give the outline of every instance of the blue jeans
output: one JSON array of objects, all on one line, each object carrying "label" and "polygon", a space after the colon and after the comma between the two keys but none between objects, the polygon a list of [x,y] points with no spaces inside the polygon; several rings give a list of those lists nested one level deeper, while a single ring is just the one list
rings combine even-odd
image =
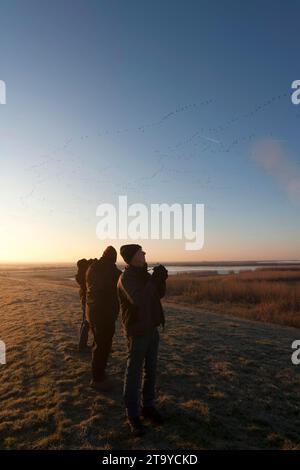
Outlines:
[{"label": "blue jeans", "polygon": [[144,372],[142,392],[142,404],[144,407],[153,406],[155,399],[155,392],[157,361],[159,340],[159,333],[156,327],[150,334],[134,337],[127,337],[127,343],[128,353],[123,394],[127,415],[130,417],[136,417],[140,415],[140,392],[142,380],[142,373]]}]

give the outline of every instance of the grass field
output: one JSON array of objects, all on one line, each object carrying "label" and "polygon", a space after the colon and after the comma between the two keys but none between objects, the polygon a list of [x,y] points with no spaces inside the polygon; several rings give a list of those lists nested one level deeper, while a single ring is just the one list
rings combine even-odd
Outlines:
[{"label": "grass field", "polygon": [[[76,347],[80,318],[80,308],[76,286],[68,279],[73,273],[72,269],[0,271],[0,297],[1,313],[0,338],[7,344],[7,365],[0,365],[0,449],[209,449],[300,449],[300,368],[291,364],[291,342],[300,338],[299,330],[291,327],[253,321],[232,316],[231,302],[235,303],[236,299],[228,299],[228,310],[219,314],[211,313],[195,305],[181,305],[171,301],[177,299],[192,302],[177,290],[176,279],[169,281],[170,300],[165,303],[167,326],[161,337],[158,383],[158,404],[168,417],[166,425],[158,428],[149,427],[145,438],[134,438],[130,436],[124,423],[124,412],[122,402],[122,382],[126,357],[125,343],[119,324],[108,369],[119,381],[119,386],[111,394],[97,393],[89,387],[90,373],[90,356],[78,354]],[[250,277],[248,285],[254,285],[251,274],[244,274]],[[219,307],[224,300],[220,294]],[[233,276],[228,282],[237,282]],[[217,287],[215,292],[221,292],[221,287]],[[274,282],[265,278],[262,282]],[[210,306],[218,304],[211,301]]]},{"label": "grass field", "polygon": [[228,313],[241,317],[291,326],[300,327],[300,268],[290,268],[286,269],[280,268],[268,268],[226,275],[206,276],[200,274],[183,274],[170,277],[168,281],[168,298],[177,302],[200,306],[218,313]]}]

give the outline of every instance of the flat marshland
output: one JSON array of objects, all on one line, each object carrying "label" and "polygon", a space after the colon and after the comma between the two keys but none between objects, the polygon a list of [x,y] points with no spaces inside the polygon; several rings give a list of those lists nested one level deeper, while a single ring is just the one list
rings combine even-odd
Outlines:
[{"label": "flat marshland", "polygon": [[112,393],[97,393],[89,387],[90,373],[90,355],[77,353],[78,333],[81,315],[77,287],[71,279],[74,275],[75,267],[58,267],[1,269],[0,274],[0,300],[1,310],[0,339],[6,343],[7,363],[0,366],[0,449],[234,449],[300,449],[300,366],[291,364],[292,341],[300,339],[299,324],[299,293],[300,271],[293,269],[270,269],[216,276],[185,274],[170,277],[168,281],[168,297],[164,303],[167,321],[165,331],[161,333],[158,381],[158,405],[169,418],[163,427],[154,428],[149,425],[145,438],[135,438],[129,435],[125,425],[122,398],[122,382],[126,359],[125,342],[119,322],[108,370],[117,380],[119,384]]},{"label": "flat marshland", "polygon": [[263,268],[252,271],[247,271],[222,275],[212,275],[200,273],[182,274],[170,277],[168,281],[168,298],[178,302],[201,306],[207,309],[211,309],[215,312],[234,315],[241,317],[291,326],[300,327],[300,268]]}]

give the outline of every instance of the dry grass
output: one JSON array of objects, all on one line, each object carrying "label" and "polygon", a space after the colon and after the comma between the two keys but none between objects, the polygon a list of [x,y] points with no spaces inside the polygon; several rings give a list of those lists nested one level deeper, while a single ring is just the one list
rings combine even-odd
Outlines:
[{"label": "dry grass", "polygon": [[196,305],[222,313],[227,313],[256,320],[267,321],[290,326],[300,327],[300,269],[265,269],[243,272],[236,274],[209,276],[182,275],[170,277],[168,281],[168,298],[173,301],[181,302]]},{"label": "dry grass", "polygon": [[158,404],[169,417],[165,427],[149,428],[145,438],[132,438],[128,433],[124,421],[121,386],[126,357],[125,342],[119,327],[115,338],[109,372],[119,378],[119,386],[112,394],[99,394],[89,388],[90,370],[90,355],[81,355],[76,351],[80,314],[77,290],[67,278],[73,274],[69,271],[58,270],[47,277],[13,272],[0,277],[0,297],[1,313],[0,338],[7,343],[7,364],[0,367],[0,449],[187,449],[254,449],[300,449],[299,427],[300,421],[299,407],[300,383],[299,369],[291,363],[291,342],[299,336],[296,329],[261,323],[206,312],[200,309],[169,304],[166,308],[167,326],[161,337],[158,383]]}]

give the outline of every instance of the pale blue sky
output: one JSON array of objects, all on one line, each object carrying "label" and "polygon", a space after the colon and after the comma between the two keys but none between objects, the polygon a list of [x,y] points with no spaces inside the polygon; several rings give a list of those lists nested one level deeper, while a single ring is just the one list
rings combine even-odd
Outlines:
[{"label": "pale blue sky", "polygon": [[[118,195],[127,194],[129,203],[188,202],[205,204],[205,247],[199,252],[185,252],[183,242],[143,242],[150,259],[170,260],[261,259],[299,259],[300,197],[290,197],[288,179],[282,180],[251,158],[252,146],[261,139],[272,139],[278,141],[285,159],[279,171],[285,172],[284,165],[295,165],[295,179],[299,180],[299,125],[300,107],[291,104],[291,82],[300,78],[299,55],[299,1],[257,1],[249,2],[225,1],[115,1],[1,0],[0,79],[5,80],[7,88],[7,104],[0,106],[1,209],[0,234],[1,238],[0,261],[70,261],[83,256],[98,256],[105,244],[96,239],[96,206],[102,202],[116,203]],[[112,242],[118,248],[125,240]]]}]

